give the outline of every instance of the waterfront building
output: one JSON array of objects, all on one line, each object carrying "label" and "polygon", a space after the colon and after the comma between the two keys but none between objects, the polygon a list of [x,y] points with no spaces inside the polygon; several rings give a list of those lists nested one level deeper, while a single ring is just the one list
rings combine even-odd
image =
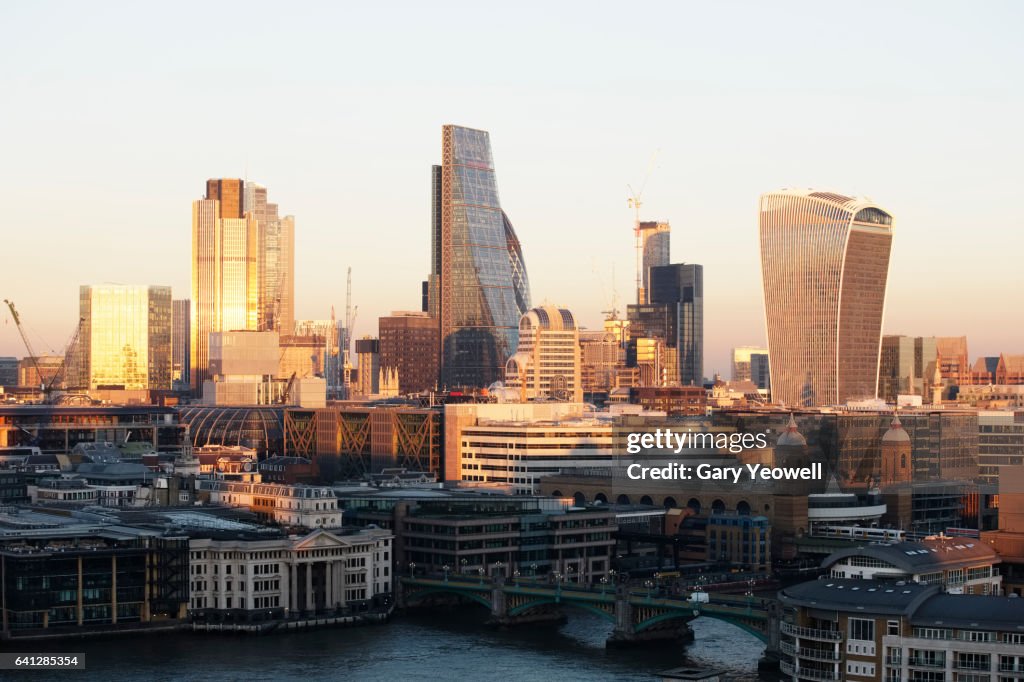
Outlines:
[{"label": "waterfront building", "polygon": [[380,368],[386,372],[391,371],[397,374],[398,394],[405,395],[433,390],[437,388],[439,360],[439,337],[438,320],[423,312],[407,311],[397,311],[388,316],[380,317],[378,321]]},{"label": "waterfront building", "polygon": [[762,195],[760,203],[760,246],[773,401],[790,406],[826,406],[877,396],[881,331],[893,227],[892,216],[869,200],[816,191],[784,190]]},{"label": "waterfront building", "polygon": [[[55,631],[62,633],[123,628],[137,629],[158,621],[168,625],[185,620],[188,603],[188,539],[179,535],[137,532],[125,528],[61,526],[50,517],[20,513],[16,517],[2,511],[4,525],[9,526],[0,542],[0,556],[3,562],[3,636],[37,634]],[[24,529],[31,516],[34,529]]]},{"label": "waterfront building", "polygon": [[188,299],[172,300],[172,321],[171,325],[172,333],[171,347],[172,355],[172,385],[176,388],[185,388],[190,385],[191,353],[190,349],[191,339],[190,325],[191,321],[191,301]]},{"label": "waterfront building", "polygon": [[469,387],[486,387],[503,378],[504,363],[517,346],[518,320],[531,306],[528,280],[520,244],[510,221],[500,206],[489,132],[446,124],[442,130],[442,165],[432,168],[432,249],[431,272],[428,282],[428,312],[439,320],[440,385],[444,388]]},{"label": "waterfront building", "polygon": [[1024,676],[1024,658],[1021,647],[1024,637],[1018,626],[1024,619],[1024,601],[1007,597],[943,594],[939,585],[886,580],[824,578],[785,588],[778,594],[784,610],[780,628],[781,671],[787,680],[846,680],[962,682],[1017,680]]},{"label": "waterfront building", "polygon": [[577,403],[582,402],[583,397],[579,340],[579,331],[572,313],[566,309],[553,306],[543,306],[529,310],[519,321],[519,338],[517,350],[506,362],[505,384],[518,392],[519,400],[551,399]]},{"label": "waterfront building", "polygon": [[82,322],[78,348],[82,386],[91,390],[107,388],[170,390],[172,377],[171,288],[162,286],[86,285],[80,288],[80,314]]},{"label": "waterfront building", "polygon": [[615,542],[613,535],[617,531],[616,513],[608,506],[578,506],[570,499],[555,499],[442,489],[369,488],[363,487],[336,487],[340,503],[345,508],[346,523],[394,529],[396,570],[439,574],[443,573],[514,577],[517,573],[525,579],[559,573],[569,582],[591,584],[608,574]]},{"label": "waterfront building", "polygon": [[650,280],[650,272],[652,267],[667,266],[670,262],[670,246],[671,228],[669,222],[648,221],[638,222],[637,231],[641,255],[641,280],[637,294],[637,304],[651,303],[650,293],[651,289]]},{"label": "waterfront building", "polygon": [[221,523],[221,528],[191,528],[189,543],[189,614],[194,621],[243,622],[357,609],[378,602],[392,592],[392,533],[377,529],[365,529],[358,532],[317,530],[301,536],[287,536],[250,527],[239,530]]}]

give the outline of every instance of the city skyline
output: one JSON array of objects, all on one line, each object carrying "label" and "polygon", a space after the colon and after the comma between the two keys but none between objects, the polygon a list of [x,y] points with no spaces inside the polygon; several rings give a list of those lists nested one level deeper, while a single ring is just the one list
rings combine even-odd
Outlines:
[{"label": "city skyline", "polygon": [[[668,220],[674,228],[672,262],[701,263],[705,269],[705,374],[728,374],[731,347],[765,342],[757,246],[757,196],[784,187],[807,187],[869,196],[897,216],[901,228],[894,240],[883,334],[967,336],[971,357],[1021,351],[1020,329],[1004,317],[1024,304],[1015,256],[1024,244],[1016,202],[1022,141],[1016,130],[1023,90],[1015,77],[1023,55],[1009,30],[1021,16],[1017,6],[992,4],[984,14],[949,5],[924,33],[914,27],[927,6],[871,7],[884,17],[854,56],[816,49],[836,40],[837,7],[793,12],[792,23],[766,36],[743,24],[721,47],[689,26],[731,23],[727,8],[649,8],[638,28],[621,27],[611,12],[594,11],[561,48],[550,30],[513,15],[493,39],[490,56],[455,78],[434,67],[454,49],[443,45],[430,68],[387,57],[361,71],[302,70],[317,57],[337,65],[367,46],[350,28],[344,48],[320,36],[278,58],[238,50],[244,37],[226,35],[223,47],[181,51],[173,40],[125,34],[119,17],[72,6],[45,23],[30,6],[0,9],[6,25],[25,26],[0,51],[16,68],[2,79],[16,106],[0,113],[5,129],[20,131],[8,144],[0,175],[10,209],[5,237],[10,253],[39,254],[40,235],[54,236],[46,256],[16,258],[6,265],[3,295],[17,302],[38,350],[58,350],[75,328],[78,286],[112,281],[172,287],[175,298],[189,297],[188,204],[206,177],[239,177],[264,183],[302,226],[296,238],[295,318],[323,319],[344,303],[344,267],[351,264],[359,316],[354,336],[374,333],[377,316],[418,308],[418,284],[429,267],[429,170],[436,159],[437,126],[450,122],[491,131],[503,207],[513,218],[530,272],[534,304],[558,300],[587,328],[596,329],[611,301],[613,267],[620,311],[633,297],[635,262],[627,184],[639,187],[654,149],[662,149],[644,192],[641,220]],[[262,70],[282,92],[252,111],[182,108],[192,89],[229,97],[250,90]],[[428,12],[410,6],[394,29],[412,52],[434,44]],[[236,82],[198,83],[202,64],[214,56],[252,68]],[[276,41],[297,20],[318,30],[300,10],[268,25],[243,17],[244,29]],[[12,322],[0,324],[0,356],[26,354]],[[160,19],[201,43],[205,31],[184,14]],[[25,59],[44,25],[50,40],[65,48]],[[540,55],[520,62],[515,48],[528,36],[538,41]],[[403,249],[382,249],[368,235],[387,231]],[[571,49],[607,43],[619,47],[586,50],[594,63],[577,62]],[[374,10],[360,9],[344,25],[383,20]],[[752,26],[773,11],[748,5]],[[776,49],[787,35],[800,36],[799,49]],[[955,46],[983,38],[987,49],[966,51]],[[66,59],[87,35],[91,51]],[[159,258],[142,257],[139,242],[158,250]],[[417,100],[416,107],[389,107],[397,98]],[[625,58],[642,45],[651,59]],[[33,280],[45,268],[46,286]],[[471,18],[451,19],[465,29]]]}]

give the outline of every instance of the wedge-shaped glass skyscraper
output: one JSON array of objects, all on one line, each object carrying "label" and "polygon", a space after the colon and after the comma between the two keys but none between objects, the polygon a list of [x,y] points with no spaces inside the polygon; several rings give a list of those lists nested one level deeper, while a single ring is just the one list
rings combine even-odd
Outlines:
[{"label": "wedge-shaped glass skyscraper", "polygon": [[772,394],[774,401],[793,406],[831,405],[877,396],[882,321],[893,228],[892,216],[865,198],[853,198],[829,192],[784,190],[763,195],[760,201],[760,241]]},{"label": "wedge-shaped glass skyscraper", "polygon": [[488,132],[450,125],[443,127],[442,164],[433,168],[432,272],[428,285],[428,311],[440,320],[440,386],[445,387],[485,387],[502,378],[505,361],[517,350],[519,317],[531,308],[528,279],[519,241],[509,220],[500,205]]}]

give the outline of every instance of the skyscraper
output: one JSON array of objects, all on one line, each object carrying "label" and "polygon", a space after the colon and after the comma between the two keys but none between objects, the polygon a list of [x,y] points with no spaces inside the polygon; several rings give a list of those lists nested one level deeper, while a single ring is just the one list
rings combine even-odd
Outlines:
[{"label": "skyscraper", "polygon": [[581,359],[579,341],[579,332],[572,314],[568,309],[545,305],[529,310],[521,319],[519,327],[519,344],[515,354],[507,362],[506,383],[509,387],[518,389],[521,401],[542,398],[582,403]]},{"label": "skyscraper", "polygon": [[760,202],[760,243],[772,392],[774,401],[793,406],[828,405],[877,396],[882,319],[893,229],[892,216],[867,199],[809,190],[783,190],[762,195]]},{"label": "skyscraper", "polygon": [[428,286],[428,311],[439,319],[440,339],[440,385],[450,387],[484,387],[502,378],[505,361],[517,347],[519,318],[530,308],[529,284],[520,244],[511,223],[500,206],[488,132],[446,124],[442,130],[442,165],[434,167],[432,173],[432,268]]},{"label": "skyscraper", "polygon": [[651,267],[649,271],[650,284],[649,297],[652,304],[663,304],[669,306],[676,339],[666,339],[669,346],[677,348],[678,360],[678,380],[681,385],[701,386],[703,382],[703,266],[698,264],[681,263],[669,265]]},{"label": "skyscraper", "polygon": [[172,315],[171,288],[166,286],[88,285],[80,287],[80,314],[83,321],[79,348],[83,386],[92,389],[111,387],[127,389],[170,389],[172,364],[171,337]]},{"label": "skyscraper", "polygon": [[397,311],[388,316],[380,317],[378,322],[380,365],[385,371],[397,372],[399,392],[403,394],[416,393],[434,389],[438,375],[438,331],[437,320],[422,312]]},{"label": "skyscraper", "polygon": [[191,335],[190,331],[191,315],[191,303],[189,299],[172,300],[172,381],[186,387],[190,384],[189,378],[190,364],[190,353]]},{"label": "skyscraper", "polygon": [[266,187],[236,179],[212,179],[207,181],[206,198],[193,202],[193,254],[191,324],[191,366],[189,376],[194,391],[198,393],[207,377],[210,333],[237,330],[262,330],[290,334],[294,325],[294,220],[292,216],[278,217],[278,206],[267,202]]},{"label": "skyscraper", "polygon": [[654,267],[670,265],[670,242],[671,228],[668,222],[647,221],[638,223],[638,234],[641,252],[642,282],[641,288],[637,295],[637,304],[650,303],[650,269]]},{"label": "skyscraper", "polygon": [[257,262],[258,298],[257,329],[265,331],[276,331],[283,336],[292,334],[294,326],[294,216],[279,217],[278,204],[267,202],[267,188],[254,182],[244,182],[243,212],[253,214],[257,221]]},{"label": "skyscraper", "polygon": [[732,365],[731,380],[736,382],[743,381],[752,381],[751,357],[755,354],[766,354],[768,350],[763,348],[754,346],[741,346],[733,348],[732,357]]}]

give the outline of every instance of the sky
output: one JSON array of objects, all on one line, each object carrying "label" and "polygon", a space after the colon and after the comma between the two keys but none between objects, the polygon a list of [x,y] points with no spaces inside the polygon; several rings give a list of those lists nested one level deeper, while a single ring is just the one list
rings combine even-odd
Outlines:
[{"label": "sky", "polygon": [[[1024,220],[1019,201],[1024,185],[1024,50],[1024,3],[863,2],[470,3],[247,3],[0,2],[0,264],[0,297],[15,301],[37,352],[62,349],[78,321],[78,285],[108,283],[171,285],[176,299],[190,296],[191,202],[202,197],[207,177],[243,177],[267,185],[270,199],[296,218],[296,317],[344,316],[346,267],[352,266],[356,337],[376,333],[376,318],[393,310],[418,309],[430,258],[430,165],[440,162],[442,124],[453,123],[490,131],[501,201],[522,242],[534,302],[564,305],[587,327],[600,328],[603,310],[635,301],[635,267],[628,185],[643,190],[642,219],[672,222],[672,261],[701,263],[705,279],[705,375],[728,374],[731,347],[765,342],[757,226],[758,196],[783,187],[805,187],[869,196],[896,219],[883,333],[968,336],[970,356],[1024,352]],[[0,310],[0,355],[26,355],[7,310]]]}]

